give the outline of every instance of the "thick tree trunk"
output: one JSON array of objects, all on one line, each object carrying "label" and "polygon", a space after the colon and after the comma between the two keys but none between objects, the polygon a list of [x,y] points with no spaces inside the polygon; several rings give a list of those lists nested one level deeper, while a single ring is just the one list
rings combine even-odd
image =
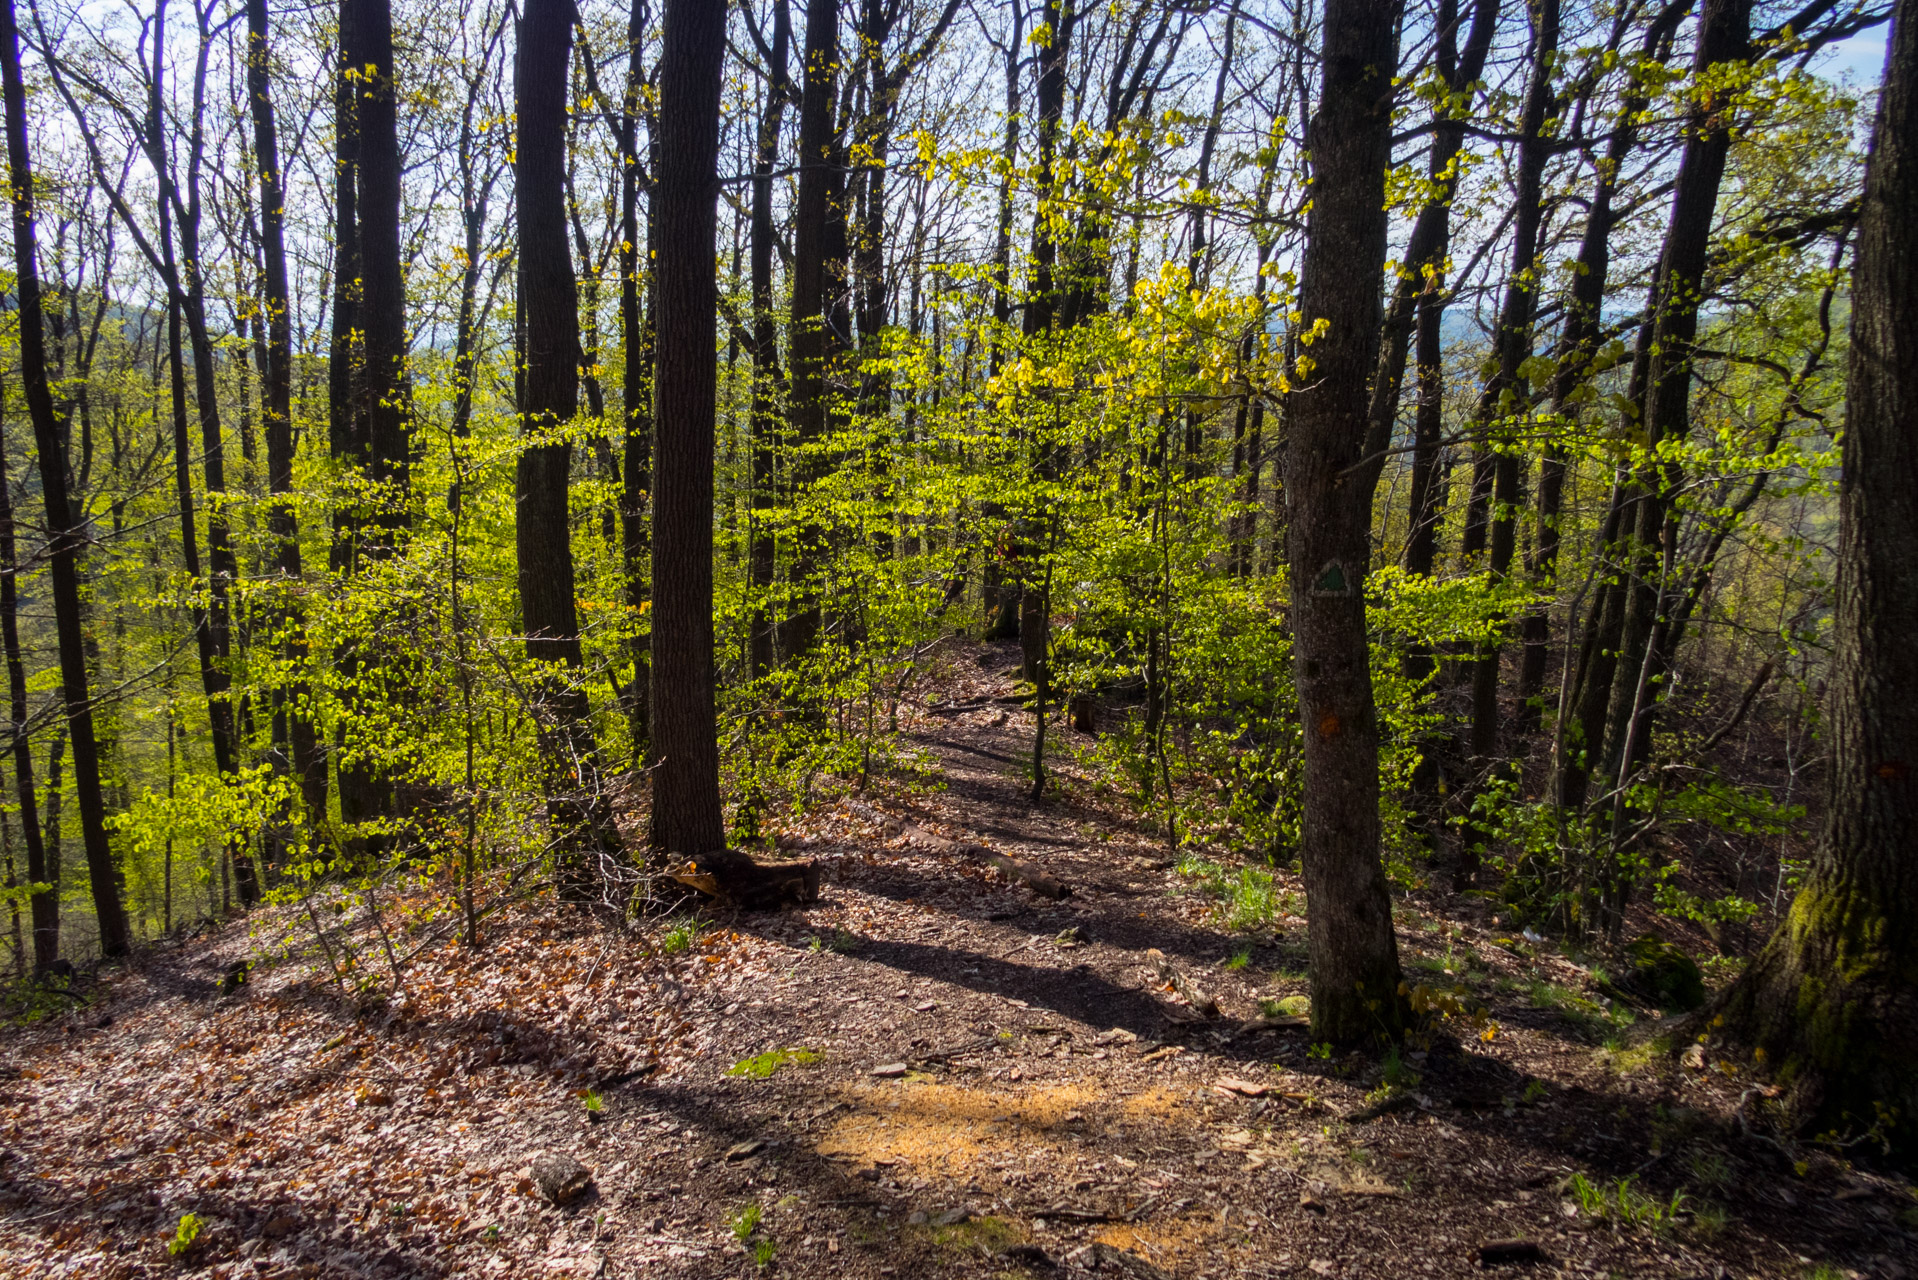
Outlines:
[{"label": "thick tree trunk", "polygon": [[[567,102],[574,10],[570,0],[528,0],[520,23],[516,83],[517,122],[516,159],[519,287],[525,335],[523,429],[531,439],[569,425],[577,411],[580,351],[574,270],[567,238],[565,185]],[[528,443],[521,451],[517,472],[517,546],[522,619],[529,657],[574,668],[581,663],[568,506],[571,445],[563,442]]]},{"label": "thick tree trunk", "polygon": [[[285,195],[280,167],[276,121],[272,104],[269,30],[266,0],[248,0],[248,89],[254,128],[255,156],[259,168],[264,370],[262,406],[269,490],[268,531],[274,542],[271,561],[289,582],[299,582],[303,574],[296,516],[291,503],[294,450],[292,430],[292,367],[289,290],[285,242]],[[298,709],[305,701],[305,684],[297,682],[281,693],[294,772],[299,781],[309,821],[317,825],[326,817],[328,780],[313,721]],[[304,639],[293,639],[285,656],[296,661],[304,656]]]},{"label": "thick tree trunk", "polygon": [[[1043,202],[1058,198],[1056,163],[1065,102],[1066,74],[1076,16],[1075,0],[1054,0],[1044,0],[1041,24],[1051,35],[1038,58],[1036,94],[1037,171],[1034,182]],[[1038,686],[1049,645],[1049,602],[1033,561],[1034,542],[1028,532],[1015,525],[1012,546],[1022,574],[1017,617],[1023,679]],[[1062,284],[1057,274],[1058,247],[1053,231],[1053,209],[1035,209],[1032,236],[1032,265],[1022,329],[1028,341],[1050,333],[1060,320]],[[1050,475],[1054,470],[1050,445],[1040,444],[1035,461],[1040,473]]]},{"label": "thick tree trunk", "polygon": [[358,318],[364,337],[365,442],[372,480],[394,488],[383,496],[378,524],[383,531],[382,544],[406,522],[404,503],[410,453],[409,398],[405,362],[405,308],[400,231],[401,159],[398,142],[397,79],[390,0],[343,0],[354,9],[361,71],[357,118],[359,150],[359,248],[363,287]]},{"label": "thick tree trunk", "polygon": [[1918,650],[1910,641],[1918,628],[1918,453],[1918,266],[1918,37],[1918,2],[1897,0],[1879,101],[1854,267],[1829,725],[1826,827],[1807,882],[1781,927],[1722,1003],[1725,1033],[1764,1052],[1764,1060],[1789,1086],[1784,1108],[1797,1127],[1842,1137],[1877,1130],[1890,1150],[1908,1157],[1918,1130],[1918,884]]},{"label": "thick tree trunk", "polygon": [[[580,360],[578,302],[567,232],[566,167],[567,99],[575,9],[572,0],[527,0],[519,24],[517,79],[516,200],[519,237],[518,264],[525,350],[521,399],[523,433],[530,441],[568,426],[577,413]],[[569,901],[588,901],[597,871],[594,859],[610,826],[608,804],[602,792],[587,697],[573,677],[582,663],[569,515],[570,443],[550,441],[523,444],[516,472],[518,580],[528,658],[560,668],[543,673],[535,681],[546,738],[548,813],[558,847],[560,894]]]},{"label": "thick tree trunk", "polygon": [[1398,1033],[1402,1024],[1399,962],[1380,845],[1378,760],[1379,728],[1370,675],[1363,582],[1369,557],[1370,498],[1378,469],[1361,461],[1368,433],[1369,381],[1375,371],[1382,310],[1378,284],[1386,255],[1385,175],[1390,163],[1392,81],[1398,63],[1398,0],[1329,0],[1324,17],[1322,97],[1307,134],[1314,165],[1298,308],[1307,327],[1323,320],[1329,330],[1312,345],[1314,380],[1290,398],[1286,484],[1295,675],[1304,733],[1304,806],[1301,847],[1310,914],[1313,1037],[1342,1045]]},{"label": "thick tree trunk", "polygon": [[78,550],[87,537],[85,528],[74,521],[68,494],[68,458],[48,379],[36,255],[32,173],[28,143],[25,96],[13,0],[0,0],[0,90],[4,95],[10,180],[16,302],[18,306],[21,378],[36,439],[49,540],[48,559],[67,723],[72,743],[76,793],[103,955],[113,959],[128,954],[131,938],[107,831],[90,700],[78,572]]},{"label": "thick tree trunk", "polygon": [[[718,783],[712,610],[713,450],[716,407],[716,176],[721,68],[725,52],[726,7],[722,0],[667,0],[660,72],[660,148],[654,209],[658,227],[657,277],[660,318],[655,384],[659,411],[654,532],[653,729],[656,754],[650,844],[666,855],[698,856],[723,849],[725,838]],[[808,93],[812,92],[813,66],[809,60]]]}]

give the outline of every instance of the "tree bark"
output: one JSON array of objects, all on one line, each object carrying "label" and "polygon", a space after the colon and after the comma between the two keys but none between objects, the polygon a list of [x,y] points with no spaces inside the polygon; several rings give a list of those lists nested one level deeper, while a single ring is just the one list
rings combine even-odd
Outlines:
[{"label": "tree bark", "polygon": [[[524,345],[521,403],[523,435],[528,441],[568,427],[577,413],[580,375],[579,316],[566,210],[567,109],[573,32],[577,14],[572,0],[527,0],[519,25],[516,79],[516,201],[519,237],[518,262]],[[534,679],[546,736],[548,819],[555,830],[561,898],[577,902],[589,900],[597,869],[593,861],[611,817],[601,788],[588,699],[574,677],[582,663],[569,514],[570,442],[549,440],[522,445],[516,473],[518,579],[527,656],[553,667]]]},{"label": "tree bark", "polygon": [[752,295],[754,381],[750,423],[752,528],[748,573],[754,600],[749,641],[749,664],[754,679],[769,673],[777,659],[774,614],[768,603],[776,566],[776,544],[771,522],[777,499],[776,456],[780,375],[774,302],[773,262],[775,243],[772,172],[777,156],[781,124],[792,90],[788,61],[791,38],[790,8],[787,0],[774,0],[772,7],[773,30],[767,74],[767,98],[756,138],[750,236],[750,275]]},{"label": "tree bark", "polygon": [[[644,240],[639,229],[639,208],[645,174],[637,148],[638,128],[647,96],[642,49],[651,9],[645,0],[634,0],[629,9],[627,33],[628,73],[619,123],[621,248],[620,252],[622,357],[621,543],[627,605],[636,621],[649,606],[648,562],[651,552],[650,529],[654,413],[652,376],[654,274],[650,257],[642,258],[651,245],[655,219],[649,216]],[[650,741],[650,632],[635,635],[632,645],[633,677],[624,697],[636,764],[646,762]]]},{"label": "tree bark", "polygon": [[[835,219],[843,226],[843,209],[835,215],[835,107],[838,61],[838,0],[807,0],[798,146],[799,181],[794,212],[791,319],[789,331],[789,411],[794,433],[793,496],[799,502],[823,464],[813,455],[826,433],[829,417],[827,372],[842,336],[829,323],[831,282],[844,265],[832,263]],[[795,528],[791,571],[795,603],[783,629],[788,659],[807,655],[817,646],[823,620],[816,579],[824,554],[824,531],[814,520],[804,520]]]},{"label": "tree bark", "polygon": [[[1728,90],[1721,89],[1693,104],[1647,324],[1641,420],[1648,446],[1683,438],[1689,433],[1694,345],[1716,206],[1733,135]],[[1645,657],[1654,637],[1666,587],[1660,567],[1676,534],[1673,500],[1682,477],[1675,463],[1645,462],[1631,479],[1637,498],[1628,556],[1630,576],[1623,593],[1620,629],[1600,759],[1606,780],[1616,788],[1630,773],[1650,734],[1649,704],[1641,680]],[[1744,61],[1750,54],[1750,0],[1707,0],[1701,12],[1693,75],[1702,81],[1721,65]],[[1612,930],[1621,922],[1622,902],[1606,906]]]},{"label": "tree bark", "polygon": [[1723,1001],[1725,1033],[1758,1049],[1788,1087],[1785,1112],[1799,1129],[1845,1137],[1876,1130],[1887,1150],[1909,1155],[1918,1126],[1918,903],[1918,649],[1910,641],[1918,629],[1918,454],[1918,279],[1918,106],[1918,3],[1897,0],[1882,81],[1851,285],[1851,331],[1842,470],[1825,828],[1808,880],[1777,932]]},{"label": "tree bark", "polygon": [[[331,314],[328,359],[328,422],[330,455],[364,465],[355,416],[355,333],[359,324],[361,269],[358,203],[360,139],[357,83],[351,71],[362,61],[357,34],[357,6],[353,0],[340,0],[337,54],[333,68],[335,147],[331,238],[333,247]],[[343,528],[336,530],[333,568],[347,567],[350,543]]]},{"label": "tree bark", "polygon": [[1385,322],[1378,372],[1371,388],[1369,453],[1388,447],[1398,411],[1409,340],[1413,335],[1415,314],[1419,345],[1417,438],[1413,458],[1411,525],[1405,559],[1408,572],[1430,574],[1435,545],[1433,506],[1438,437],[1438,359],[1425,356],[1437,346],[1440,320],[1447,300],[1445,277],[1450,245],[1450,217],[1457,176],[1455,166],[1465,138],[1465,122],[1496,30],[1499,0],[1476,0],[1463,50],[1456,39],[1460,17],[1456,0],[1440,0],[1433,46],[1436,67],[1450,98],[1436,111],[1427,170],[1431,194],[1414,223]]},{"label": "tree bark", "polygon": [[[718,784],[712,611],[713,451],[716,405],[716,174],[721,70],[725,52],[726,6],[722,0],[667,0],[660,72],[660,148],[654,211],[658,226],[658,293],[660,318],[655,386],[659,410],[654,531],[654,740],[658,763],[654,772],[651,845],[665,854],[695,856],[720,850],[726,844]],[[809,93],[815,64],[808,62]]]},{"label": "tree bark", "polygon": [[[1538,287],[1538,242],[1543,215],[1542,180],[1551,145],[1545,135],[1548,116],[1556,107],[1553,79],[1559,29],[1558,0],[1535,0],[1528,6],[1532,24],[1529,79],[1520,119],[1511,259],[1494,342],[1496,370],[1483,389],[1475,415],[1481,450],[1497,444],[1491,460],[1492,506],[1485,519],[1491,536],[1486,568],[1493,583],[1501,583],[1509,576],[1515,551],[1521,480],[1518,433],[1512,421],[1530,408],[1529,386],[1521,371],[1533,348],[1533,325]],[[1501,765],[1496,760],[1502,723],[1499,712],[1502,641],[1496,638],[1482,647],[1472,669],[1470,744],[1473,787],[1483,786]],[[1453,887],[1461,892],[1476,882],[1482,833],[1469,824],[1460,843]]]},{"label": "tree bark", "polygon": [[400,233],[401,159],[398,142],[397,79],[390,0],[341,0],[355,10],[360,76],[357,111],[359,248],[362,277],[359,322],[364,335],[364,442],[371,480],[393,488],[382,496],[379,519],[383,545],[406,521],[404,502],[410,455],[404,295]]},{"label": "tree bark", "polygon": [[87,537],[85,527],[74,520],[68,494],[68,460],[47,374],[40,285],[37,271],[32,172],[14,0],[0,0],[0,88],[5,104],[22,383],[36,439],[49,538],[48,558],[67,723],[72,745],[76,791],[102,952],[108,958],[124,957],[130,949],[131,939],[107,831],[90,700],[78,575],[78,554]]},{"label": "tree bark", "polygon": [[1304,806],[1300,848],[1309,902],[1313,1039],[1343,1044],[1398,1034],[1403,1022],[1398,954],[1380,848],[1378,759],[1379,729],[1371,682],[1363,580],[1369,557],[1370,499],[1378,468],[1361,461],[1368,435],[1369,381],[1375,372],[1382,308],[1378,284],[1386,255],[1385,175],[1390,164],[1392,83],[1398,60],[1399,0],[1328,0],[1323,23],[1323,78],[1320,102],[1307,134],[1313,165],[1299,304],[1306,329],[1322,321],[1328,328],[1305,349],[1314,364],[1305,386],[1290,398],[1286,487],[1295,670],[1304,741]]},{"label": "tree bark", "polygon": [[[276,121],[272,103],[269,22],[266,0],[248,0],[248,87],[260,184],[261,274],[265,365],[262,404],[269,490],[268,531],[273,543],[272,562],[290,583],[303,577],[297,521],[291,501],[294,452],[292,429],[292,365],[289,292],[285,240],[285,195],[280,167]],[[314,724],[304,708],[307,692],[304,682],[296,682],[280,693],[288,728],[292,768],[300,783],[309,821],[319,824],[326,816],[328,782]],[[304,639],[293,639],[287,656],[296,660],[304,656]]]},{"label": "tree bark", "polygon": [[[1060,320],[1062,283],[1057,274],[1058,246],[1053,231],[1054,203],[1059,197],[1056,167],[1065,102],[1066,72],[1077,14],[1075,0],[1049,0],[1044,0],[1040,25],[1049,35],[1038,56],[1036,94],[1037,169],[1035,179],[1038,201],[1033,220],[1031,273],[1021,328],[1027,341],[1049,334]],[[1033,555],[1037,547],[1028,518],[1015,522],[1009,536],[1021,577],[1018,616],[1022,678],[1036,687],[1040,682],[1049,646],[1049,604]],[[1042,442],[1035,451],[1036,470],[1048,478],[1057,478],[1051,444]]]},{"label": "tree bark", "polygon": [[[1612,234],[1619,216],[1613,208],[1621,173],[1637,143],[1648,98],[1637,85],[1621,99],[1607,143],[1604,159],[1594,167],[1593,186],[1555,356],[1552,409],[1564,432],[1573,430],[1581,413],[1576,395],[1596,376],[1602,305],[1608,285]],[[1557,442],[1549,444],[1541,464],[1534,547],[1526,569],[1535,582],[1547,586],[1555,577],[1567,456]],[[1524,643],[1518,686],[1520,734],[1536,733],[1542,717],[1538,699],[1545,675],[1550,622],[1543,609],[1529,612],[1520,627]],[[1646,28],[1640,47],[1641,57],[1654,57],[1666,46],[1691,0],[1670,0]],[[1561,760],[1566,725],[1557,725]],[[1599,610],[1594,605],[1587,618],[1596,618]]]},{"label": "tree bark", "polygon": [[[17,558],[11,488],[7,465],[4,431],[0,429],[0,642],[4,647],[9,693],[9,711],[22,832],[27,856],[27,879],[34,884],[52,884],[38,813],[30,739],[26,729],[28,717],[28,686],[18,626]],[[45,973],[58,957],[59,925],[59,895],[56,887],[31,895],[30,908],[35,974]]]},{"label": "tree bark", "polygon": [[[525,339],[523,429],[529,439],[564,428],[576,415],[579,384],[579,341],[576,284],[567,234],[565,190],[567,103],[574,11],[572,0],[527,0],[520,23],[516,83],[517,122],[516,161],[519,284]],[[575,668],[581,663],[568,506],[571,444],[555,441],[524,445],[518,461],[516,522],[522,619],[530,658]]]}]

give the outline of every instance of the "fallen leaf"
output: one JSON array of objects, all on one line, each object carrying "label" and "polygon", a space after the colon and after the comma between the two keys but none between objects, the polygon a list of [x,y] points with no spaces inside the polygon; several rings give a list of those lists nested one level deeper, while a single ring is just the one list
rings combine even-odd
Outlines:
[{"label": "fallen leaf", "polygon": [[1218,1092],[1250,1098],[1259,1098],[1271,1092],[1271,1086],[1230,1076],[1225,1076],[1216,1081],[1214,1087]]}]

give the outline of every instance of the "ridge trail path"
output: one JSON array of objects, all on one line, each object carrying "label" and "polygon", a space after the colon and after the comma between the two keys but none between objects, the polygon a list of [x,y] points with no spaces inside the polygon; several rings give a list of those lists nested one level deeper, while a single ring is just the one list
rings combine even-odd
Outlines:
[{"label": "ridge trail path", "polygon": [[[1552,951],[1498,931],[1478,903],[1406,898],[1398,910],[1407,979],[1456,998],[1406,1050],[1385,1090],[1378,1058],[1320,1056],[1276,1002],[1305,992],[1302,888],[1280,870],[1256,930],[1228,930],[1217,901],[1070,758],[1091,740],[1062,731],[1057,794],[1032,804],[1021,773],[1033,732],[1029,711],[1003,705],[1013,646],[950,645],[900,725],[943,788],[888,782],[794,822],[779,844],[823,864],[822,901],[792,911],[644,921],[622,933],[537,901],[491,917],[481,949],[429,945],[405,971],[403,994],[376,1008],[343,1001],[297,919],[265,913],[187,946],[150,951],[71,1017],[8,1031],[0,1049],[0,1274],[15,1276],[1001,1277],[1094,1274],[1134,1277],[1458,1277],[1509,1258],[1537,1276],[1771,1277],[1916,1275],[1909,1186],[1814,1154],[1798,1172],[1727,1121],[1750,1080],[1596,1042],[1590,974]],[[1071,894],[1054,900],[980,859],[978,845],[1056,878]],[[250,982],[222,995],[217,978],[240,958],[257,959]],[[571,1171],[592,1181],[563,1205],[541,1194]],[[188,1212],[203,1223],[179,1261],[166,1250]],[[1613,1198],[1580,1205],[1572,1174]]]}]

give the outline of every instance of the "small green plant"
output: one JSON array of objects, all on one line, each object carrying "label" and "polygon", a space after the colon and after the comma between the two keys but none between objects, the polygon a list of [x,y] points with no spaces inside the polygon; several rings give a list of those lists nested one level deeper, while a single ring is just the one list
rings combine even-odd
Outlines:
[{"label": "small green plant", "polygon": [[763,1208],[756,1202],[749,1202],[728,1220],[728,1225],[737,1241],[744,1243],[757,1231],[763,1216]]},{"label": "small green plant", "polygon": [[584,1109],[591,1115],[596,1116],[602,1112],[604,1107],[604,1098],[600,1093],[588,1087],[580,1096]]},{"label": "small green plant", "polygon": [[1234,949],[1233,953],[1225,963],[1225,968],[1229,970],[1243,970],[1249,965],[1251,957],[1251,947],[1242,946]]},{"label": "small green plant", "polygon": [[1528,1082],[1521,1096],[1521,1102],[1527,1105],[1536,1105],[1546,1097],[1549,1091],[1548,1087],[1542,1079],[1534,1078]]},{"label": "small green plant", "polygon": [[1387,1052],[1381,1064],[1381,1083],[1389,1090],[1396,1093],[1413,1088],[1421,1081],[1421,1075],[1405,1063],[1398,1047],[1394,1044]]},{"label": "small green plant", "polygon": [[1583,1174],[1575,1173],[1567,1186],[1582,1212],[1591,1217],[1609,1219],[1622,1226],[1643,1226],[1655,1231],[1667,1229],[1685,1210],[1688,1198],[1681,1192],[1675,1192],[1668,1201],[1661,1201],[1638,1190],[1636,1175],[1615,1179],[1609,1187],[1601,1186],[1585,1178]]},{"label": "small green plant", "polygon": [[1286,894],[1275,888],[1273,872],[1256,867],[1230,869],[1218,863],[1187,854],[1176,867],[1181,876],[1196,881],[1200,891],[1219,900],[1218,911],[1228,929],[1247,930],[1272,927],[1285,912]]},{"label": "small green plant", "polygon": [[488,1226],[483,1233],[485,1240],[490,1243],[497,1242],[500,1236],[501,1229],[499,1224],[495,1223]]},{"label": "small green plant", "polygon": [[1309,1058],[1324,1061],[1329,1060],[1332,1055],[1332,1046],[1328,1041],[1309,1046],[1307,1052]]},{"label": "small green plant", "polygon": [[687,918],[683,918],[676,921],[662,939],[661,949],[664,954],[673,955],[684,953],[690,950],[696,941],[699,929],[697,921]]},{"label": "small green plant", "polygon": [[1621,1004],[1600,1003],[1570,988],[1536,980],[1530,985],[1529,1000],[1534,1008],[1555,1010],[1589,1042],[1605,1042],[1618,1030],[1631,1025],[1635,1019],[1630,1009]]},{"label": "small green plant", "polygon": [[752,1242],[750,1252],[756,1265],[763,1268],[770,1264],[776,1252],[775,1242],[770,1237],[762,1237]]},{"label": "small green plant", "polygon": [[727,1069],[725,1075],[764,1080],[787,1065],[809,1065],[820,1060],[820,1053],[802,1048],[772,1050],[740,1060]]},{"label": "small green plant", "polygon": [[200,1235],[206,1221],[196,1214],[189,1212],[180,1217],[174,1238],[168,1243],[167,1248],[170,1255],[176,1258],[183,1257],[192,1250]]},{"label": "small green plant", "polygon": [[1277,1019],[1284,1016],[1279,1000],[1270,998],[1261,998],[1258,1003],[1262,1017],[1269,1019]]}]

